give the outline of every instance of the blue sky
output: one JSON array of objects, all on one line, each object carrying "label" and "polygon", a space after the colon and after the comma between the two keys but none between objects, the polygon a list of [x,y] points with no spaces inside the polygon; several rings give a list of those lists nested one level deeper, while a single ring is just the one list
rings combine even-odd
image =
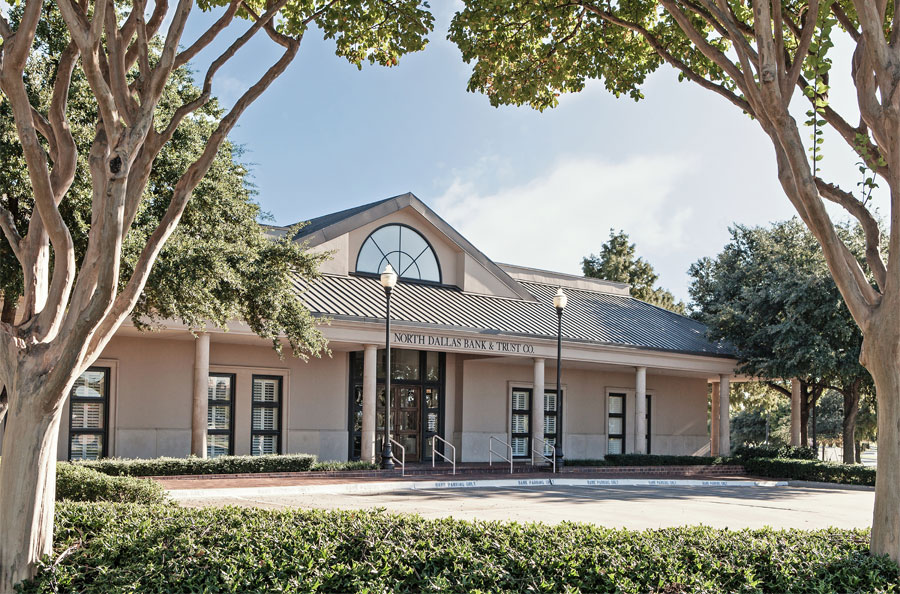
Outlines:
[{"label": "blue sky", "polygon": [[[245,148],[262,206],[280,224],[287,224],[409,191],[414,192],[493,260],[580,274],[580,258],[600,248],[611,228],[624,229],[661,275],[660,283],[686,300],[689,264],[703,256],[716,254],[726,241],[730,223],[761,224],[793,216],[794,211],[778,185],[770,143],[756,124],[720,98],[691,84],[678,82],[672,70],[663,69],[651,77],[645,89],[646,100],[616,99],[595,82],[579,95],[563,96],[560,107],[540,113],[525,107],[492,108],[484,96],[465,92],[469,69],[454,46],[445,39],[453,3],[435,2],[436,27],[426,51],[405,57],[396,68],[363,67],[362,72],[334,55],[333,45],[311,31],[290,69],[250,108],[230,137]],[[228,106],[278,55],[275,45],[260,39],[224,69],[214,85],[214,92]],[[851,187],[852,158],[836,159],[836,179]],[[197,13],[184,39],[192,40],[210,16]],[[198,67],[213,54],[209,51],[199,58]],[[847,157],[838,142],[832,152]]]}]

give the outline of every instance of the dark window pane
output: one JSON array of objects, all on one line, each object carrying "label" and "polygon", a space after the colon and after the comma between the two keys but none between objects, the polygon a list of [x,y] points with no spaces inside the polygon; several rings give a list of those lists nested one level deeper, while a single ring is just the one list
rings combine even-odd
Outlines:
[{"label": "dark window pane", "polygon": [[392,349],[391,353],[392,357],[391,365],[393,370],[392,379],[401,380],[419,380],[419,351]]},{"label": "dark window pane", "polygon": [[425,388],[425,404],[426,408],[439,408],[439,390],[436,388]]},{"label": "dark window pane", "polygon": [[440,353],[433,351],[426,352],[426,358],[425,381],[440,381]]}]

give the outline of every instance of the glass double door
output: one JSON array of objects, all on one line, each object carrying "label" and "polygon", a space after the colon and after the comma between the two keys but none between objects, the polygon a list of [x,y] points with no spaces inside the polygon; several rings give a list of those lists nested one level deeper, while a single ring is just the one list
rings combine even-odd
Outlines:
[{"label": "glass double door", "polygon": [[[422,386],[391,385],[391,435],[393,439],[405,447],[406,462],[417,462],[421,460],[422,440],[421,422],[422,412]],[[380,458],[385,422],[385,411],[384,386],[379,384],[378,395],[377,418],[377,451]],[[393,454],[397,459],[401,459],[401,454],[394,445]]]}]

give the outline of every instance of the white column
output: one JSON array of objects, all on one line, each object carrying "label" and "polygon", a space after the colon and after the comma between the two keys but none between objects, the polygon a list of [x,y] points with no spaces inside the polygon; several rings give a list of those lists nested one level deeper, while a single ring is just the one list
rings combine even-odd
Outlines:
[{"label": "white column", "polygon": [[364,345],[363,366],[362,420],[361,439],[361,460],[375,463],[376,442],[376,387],[377,345]]},{"label": "white column", "polygon": [[730,437],[730,375],[720,375],[720,422],[719,455],[727,456],[731,454]]},{"label": "white column", "polygon": [[800,379],[794,378],[791,381],[791,445],[797,447],[801,446],[801,400],[802,396]]},{"label": "white column", "polygon": [[719,415],[720,401],[719,396],[720,390],[720,386],[718,382],[711,383],[711,400],[710,423],[710,456],[719,456]]},{"label": "white column", "polygon": [[[533,390],[531,410],[531,426],[530,428],[532,437],[544,438],[544,397],[545,375],[545,360],[542,358],[534,358],[534,369]],[[543,442],[532,441],[531,447],[539,452],[543,453]],[[531,457],[531,451],[528,456]]]},{"label": "white column", "polygon": [[209,379],[209,358],[210,338],[208,334],[204,333],[196,337],[195,345],[191,432],[191,454],[201,458],[207,458],[208,401]]},{"label": "white column", "polygon": [[646,367],[636,367],[635,394],[634,443],[634,453],[639,454],[646,454],[646,448],[647,427],[646,418]]}]

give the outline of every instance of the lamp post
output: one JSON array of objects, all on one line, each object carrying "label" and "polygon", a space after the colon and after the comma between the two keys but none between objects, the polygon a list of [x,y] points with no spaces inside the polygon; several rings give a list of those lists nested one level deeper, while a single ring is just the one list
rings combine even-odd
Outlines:
[{"label": "lamp post", "polygon": [[391,351],[390,346],[391,342],[390,327],[391,318],[390,313],[390,300],[393,289],[397,282],[398,277],[391,265],[387,264],[379,279],[385,291],[386,301],[385,383],[385,408],[383,442],[381,468],[387,470],[393,470],[394,466],[391,442]]},{"label": "lamp post", "polygon": [[557,348],[556,399],[557,397],[557,435],[558,437],[555,450],[556,454],[558,468],[563,467],[564,461],[562,442],[562,426],[561,422],[562,418],[561,381],[561,326],[563,311],[567,304],[567,296],[560,287],[553,298],[553,304],[556,310],[558,319]]}]

